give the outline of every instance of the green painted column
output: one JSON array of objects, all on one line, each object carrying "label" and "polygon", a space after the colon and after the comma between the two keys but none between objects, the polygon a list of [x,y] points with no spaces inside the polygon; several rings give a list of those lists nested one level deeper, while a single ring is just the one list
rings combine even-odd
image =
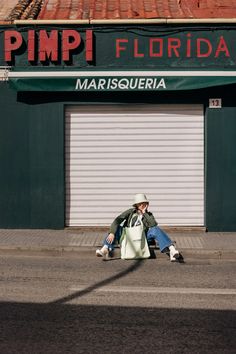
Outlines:
[{"label": "green painted column", "polygon": [[206,114],[206,226],[209,231],[236,231],[236,108],[232,107],[225,107],[227,108],[215,109],[207,109]]},{"label": "green painted column", "polygon": [[1,86],[0,107],[1,107],[0,122],[0,228],[64,228],[64,118],[63,105],[56,103],[41,103],[39,99],[37,104],[33,104],[29,93],[26,100],[19,99],[20,95],[13,91],[8,89],[4,82]]}]

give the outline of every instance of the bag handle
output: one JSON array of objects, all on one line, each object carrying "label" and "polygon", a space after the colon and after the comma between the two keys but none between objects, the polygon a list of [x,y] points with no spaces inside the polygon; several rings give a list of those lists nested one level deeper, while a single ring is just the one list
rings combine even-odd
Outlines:
[{"label": "bag handle", "polygon": [[136,214],[135,212],[131,218],[129,227],[132,227],[132,223],[134,216],[138,215],[137,218],[137,219],[134,224],[133,227],[136,226],[137,226],[138,222],[140,222],[140,223],[143,227],[142,216],[141,214]]}]

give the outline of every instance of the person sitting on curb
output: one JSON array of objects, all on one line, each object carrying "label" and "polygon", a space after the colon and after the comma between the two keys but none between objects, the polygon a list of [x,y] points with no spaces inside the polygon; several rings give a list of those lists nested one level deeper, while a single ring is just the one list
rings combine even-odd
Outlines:
[{"label": "person sitting on curb", "polygon": [[105,257],[112,256],[114,249],[115,242],[119,242],[122,232],[122,228],[130,224],[131,219],[133,223],[132,227],[136,223],[138,218],[141,218],[143,223],[148,244],[154,240],[159,244],[161,252],[169,253],[171,262],[178,260],[180,256],[179,251],[175,247],[173,243],[169,237],[158,225],[152,213],[148,210],[149,202],[145,194],[139,193],[134,196],[134,200],[133,207],[125,211],[116,217],[112,223],[110,227],[109,234],[104,239],[102,248],[96,250],[96,255],[99,257]]}]

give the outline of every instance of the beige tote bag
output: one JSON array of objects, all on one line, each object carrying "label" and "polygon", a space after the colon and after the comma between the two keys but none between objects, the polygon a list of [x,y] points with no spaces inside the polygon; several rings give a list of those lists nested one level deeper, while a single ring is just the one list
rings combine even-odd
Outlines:
[{"label": "beige tote bag", "polygon": [[[121,259],[139,259],[148,258],[150,257],[150,253],[149,249],[144,230],[142,221],[140,219],[140,223],[139,225],[135,225],[132,227],[124,227],[122,233],[122,235],[120,239]],[[131,222],[132,224],[132,219]]]}]

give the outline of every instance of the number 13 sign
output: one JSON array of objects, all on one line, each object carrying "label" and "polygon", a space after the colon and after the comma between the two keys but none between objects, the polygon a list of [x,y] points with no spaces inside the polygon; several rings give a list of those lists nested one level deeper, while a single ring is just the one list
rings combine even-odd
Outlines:
[{"label": "number 13 sign", "polygon": [[212,98],[210,99],[209,100],[209,108],[221,108],[222,106],[222,99],[220,98]]}]

